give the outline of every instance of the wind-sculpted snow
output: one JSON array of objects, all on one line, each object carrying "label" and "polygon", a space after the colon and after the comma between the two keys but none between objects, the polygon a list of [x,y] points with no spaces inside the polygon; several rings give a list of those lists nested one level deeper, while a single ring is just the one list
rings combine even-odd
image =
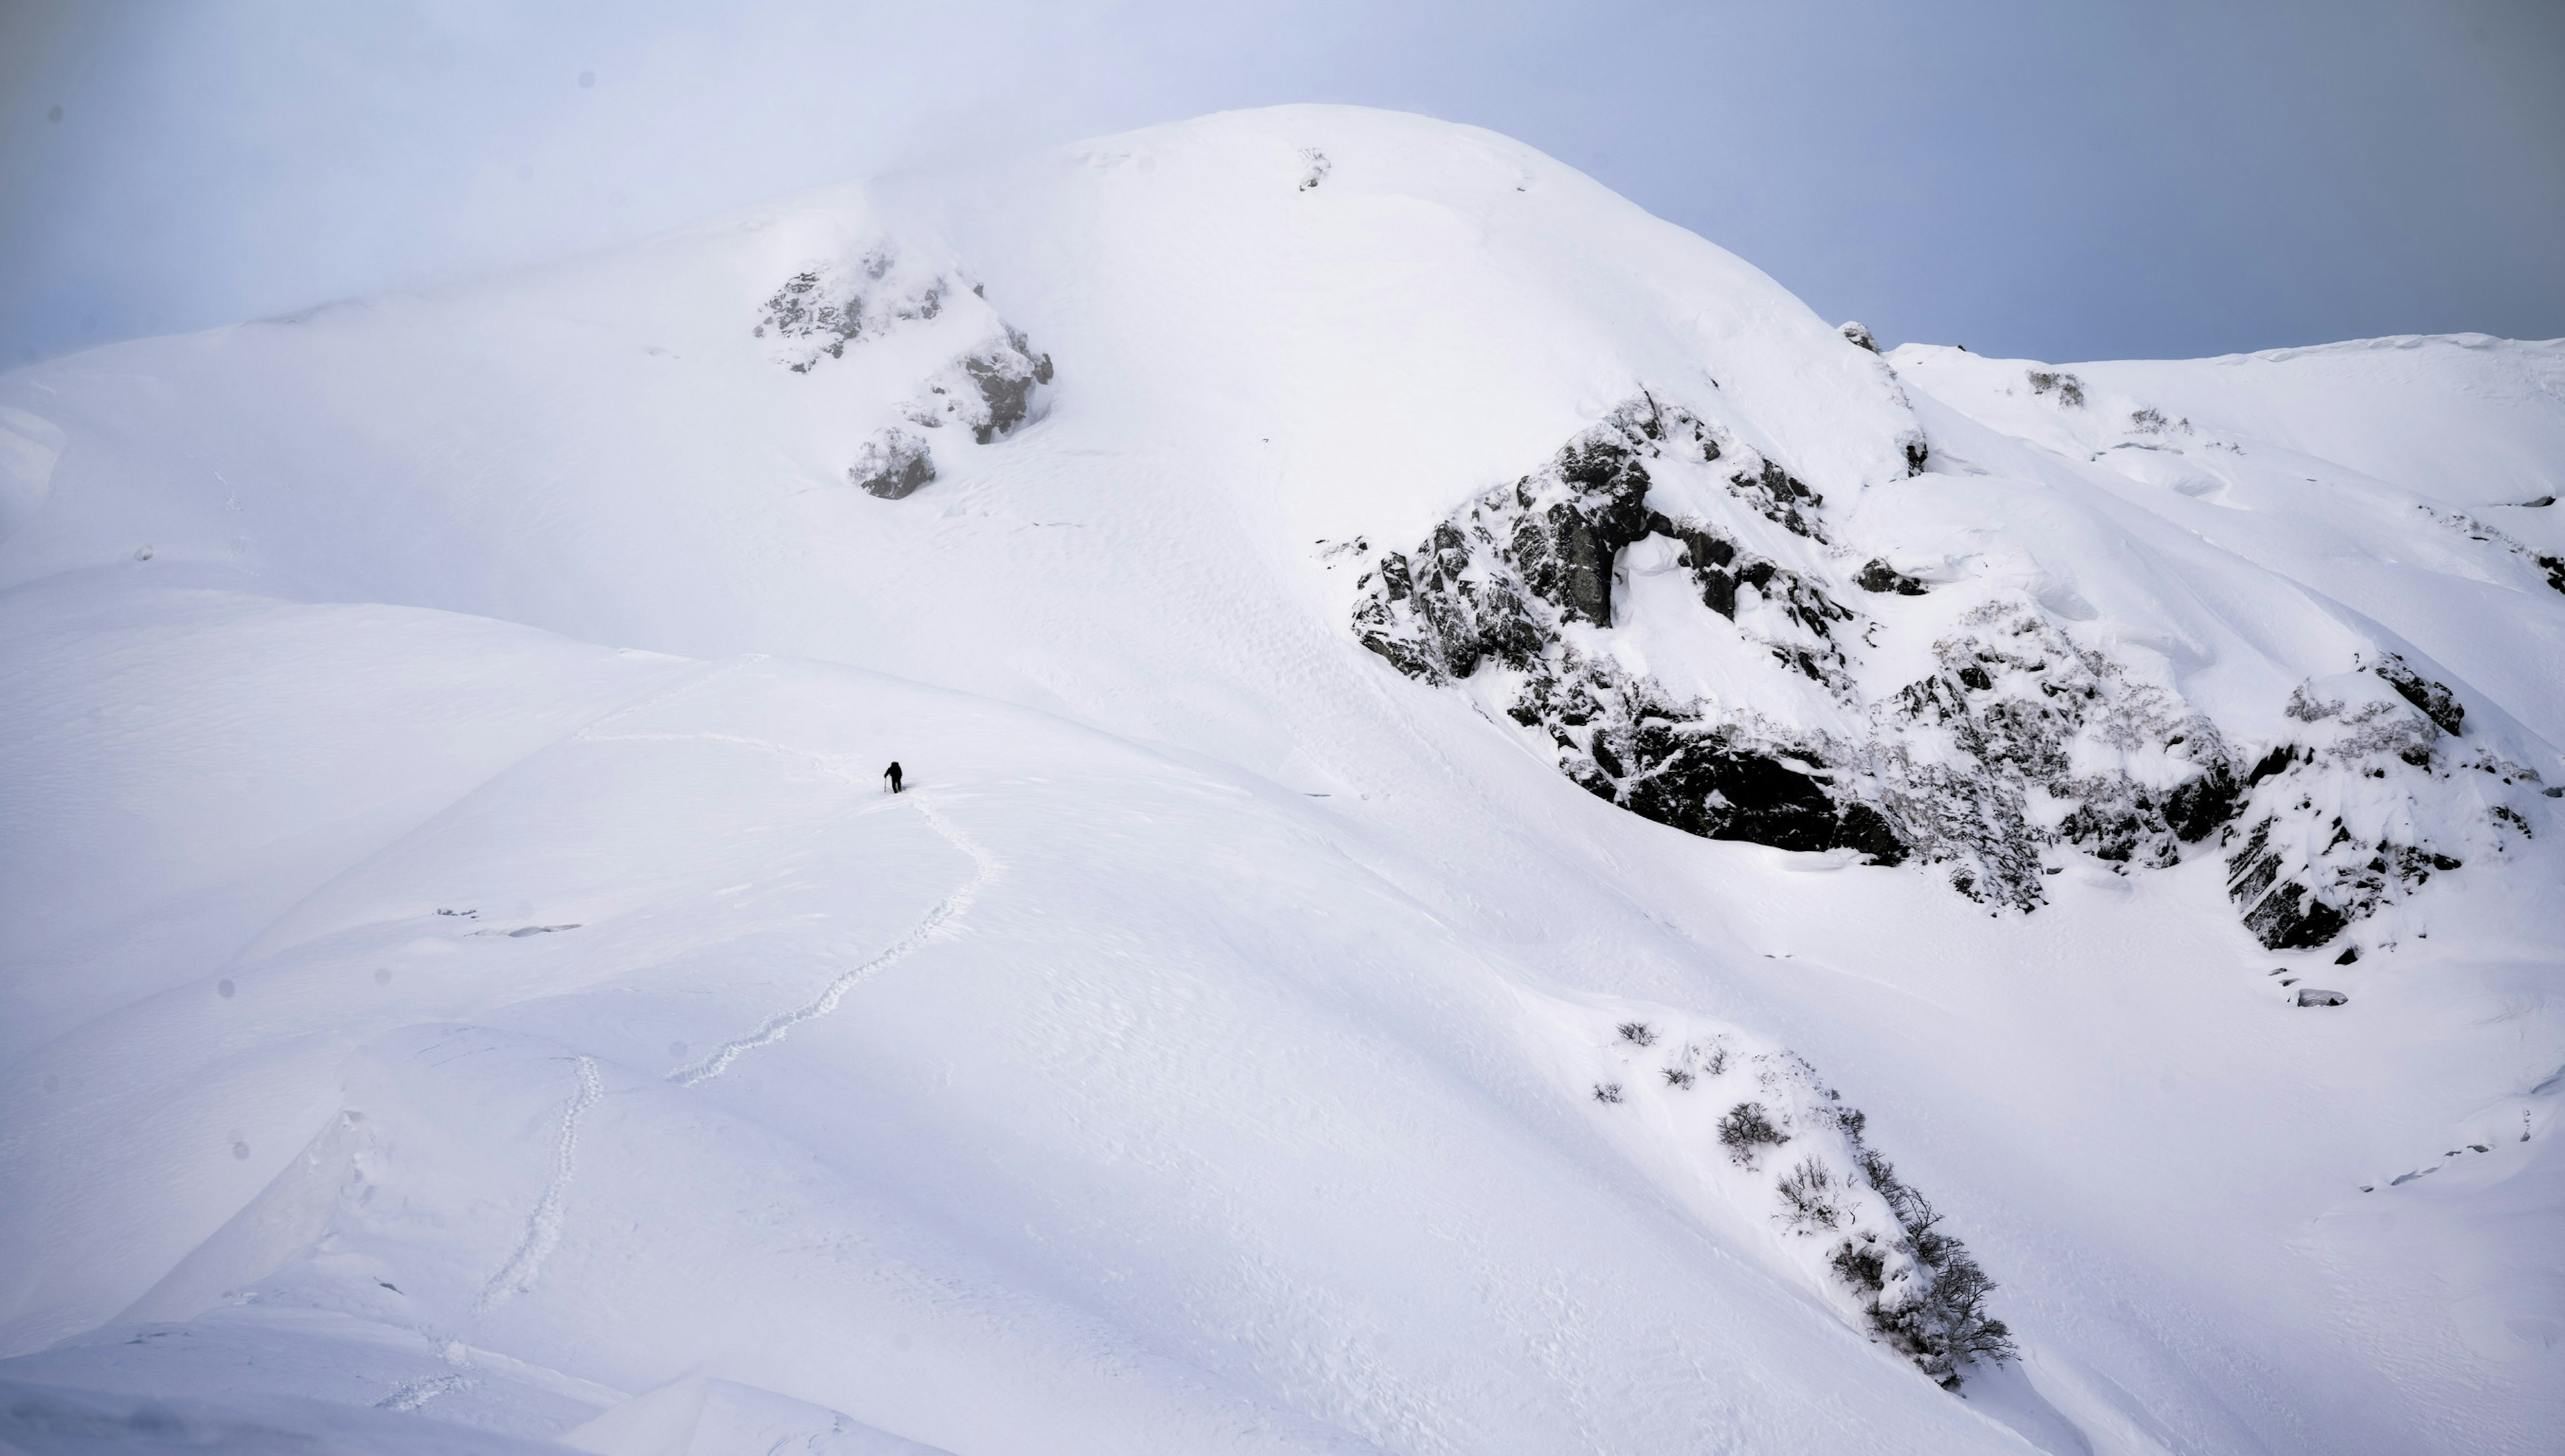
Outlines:
[{"label": "wind-sculpted snow", "polygon": [[[2184,696],[2178,682],[2078,642],[2055,607],[2023,594],[2000,594],[1958,616],[1930,644],[1936,671],[1873,696],[1862,689],[1878,627],[1864,601],[1928,595],[1927,582],[1831,542],[1822,496],[1687,411],[1647,395],[1619,407],[1534,473],[1475,499],[1413,550],[1382,552],[1359,582],[1353,624],[1361,642],[1413,678],[1459,684],[1543,740],[1564,774],[1598,797],[1688,833],[1799,850],[1853,849],[1877,863],[1944,862],[1960,892],[2026,911],[2042,903],[2053,848],[2071,848],[2113,864],[2164,869],[2202,850],[2228,854],[2231,896],[2246,925],[2270,948],[2313,948],[2478,849],[2530,832],[2525,796],[2487,795],[2485,784],[2539,785],[2538,772],[2499,754],[2455,744],[2466,710],[2453,691],[2381,648],[2289,693],[2281,741],[2232,733]],[[1644,625],[1665,633],[1733,637],[1821,688],[1785,718],[1749,681],[1705,688],[1635,668],[1615,637]],[[2074,373],[2033,369],[2022,376],[2031,396],[2082,410],[2087,391]],[[1682,575],[1706,611],[1635,587],[1634,578]],[[2128,412],[2136,433],[2191,432],[2143,408]],[[1725,491],[1664,489],[1708,472]]]}]

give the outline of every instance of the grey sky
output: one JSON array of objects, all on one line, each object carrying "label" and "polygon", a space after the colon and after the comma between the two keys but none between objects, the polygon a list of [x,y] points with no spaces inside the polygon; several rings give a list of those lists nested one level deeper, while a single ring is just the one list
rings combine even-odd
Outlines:
[{"label": "grey sky", "polygon": [[1233,107],[1311,99],[1403,108],[1497,128],[1544,149],[1766,269],[1830,318],[1863,318],[1885,341],[1924,340],[2051,359],[2205,354],[2399,332],[2565,335],[2565,4],[2550,0],[2326,0],[2322,3],[1710,3],[1222,4],[1212,0],[990,0],[979,4],[340,3],[0,0],[0,361],[15,363],[129,335],[189,329],[589,249],[801,187],[917,162],[1053,142]]}]

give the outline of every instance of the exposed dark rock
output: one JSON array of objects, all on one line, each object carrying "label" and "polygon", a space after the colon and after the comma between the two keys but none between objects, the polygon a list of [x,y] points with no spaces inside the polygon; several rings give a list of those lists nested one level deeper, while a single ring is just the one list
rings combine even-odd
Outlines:
[{"label": "exposed dark rock", "polygon": [[1049,355],[1032,356],[1028,339],[1022,332],[1008,328],[1003,344],[993,342],[965,356],[960,364],[979,391],[982,407],[971,421],[977,443],[985,444],[1011,431],[1026,419],[1035,386],[1049,382],[1054,373]]},{"label": "exposed dark rock", "polygon": [[795,372],[809,372],[821,358],[840,359],[849,345],[907,322],[932,320],[940,315],[948,295],[960,285],[948,276],[895,276],[896,257],[887,244],[874,246],[857,264],[812,263],[792,276],[765,302],[754,336],[776,339],[786,346],[784,361]]},{"label": "exposed dark rock", "polygon": [[[2173,687],[2078,643],[2038,601],[2001,596],[1966,613],[1933,647],[1938,669],[1882,698],[1864,695],[1849,655],[1870,643],[1852,593],[1919,595],[1926,586],[1874,557],[1855,569],[1828,543],[1821,498],[1780,465],[1687,412],[1642,395],[1567,444],[1544,467],[1469,502],[1410,551],[1381,553],[1361,580],[1352,621],[1359,640],[1405,674],[1436,684],[1468,682],[1480,702],[1545,741],[1561,773],[1598,798],[1687,833],[1798,850],[1853,849],[1877,862],[1943,862],[1961,893],[2027,911],[2043,901],[2049,847],[2065,843],[2115,866],[2166,866],[2215,841],[2238,916],[2270,948],[2311,948],[2456,862],[2399,818],[2365,844],[2341,819],[2346,782],[2410,776],[2416,794],[2446,774],[2441,745],[2463,723],[2456,694],[2386,655],[2367,672],[2310,680],[2286,704],[2293,741],[2239,752]],[[1748,701],[1685,700],[1594,635],[1617,626],[1616,573],[1682,573],[1703,606],[1778,664],[1816,684],[1840,710],[1813,728],[1781,727]],[[2467,765],[2507,785],[2537,777],[2479,752]],[[2499,804],[2483,812],[2527,835],[2528,819]],[[1702,507],[1703,486],[1724,487],[1733,510]]]},{"label": "exposed dark rock", "polygon": [[[2278,950],[2315,948],[2331,940],[2348,922],[2341,910],[2322,899],[2312,897],[2305,886],[2292,879],[2271,890],[2244,915],[2244,923],[2265,947]],[[2276,856],[2266,856],[2276,870]]]},{"label": "exposed dark rock", "polygon": [[[753,334],[778,341],[780,361],[796,372],[809,372],[823,360],[842,359],[849,346],[908,324],[935,320],[966,285],[947,273],[924,275],[902,269],[887,244],[874,247],[857,264],[815,263],[790,277],[767,302]],[[1024,333],[994,318],[995,336],[958,357],[921,384],[920,394],[901,408],[907,422],[927,429],[960,422],[984,445],[1030,418],[1036,388],[1053,378],[1050,358],[1035,355]],[[974,298],[985,297],[980,285],[969,284]]]},{"label": "exposed dark rock", "polygon": [[2247,791],[2235,779],[2225,762],[2217,762],[2208,772],[2176,787],[2164,800],[2164,818],[2182,843],[2198,843],[2234,818]]},{"label": "exposed dark rock", "polygon": [[[795,274],[766,303],[761,321],[753,332],[759,338],[772,333],[782,338],[816,340],[819,352],[840,359],[845,345],[861,336],[861,294],[849,293],[832,295],[824,270],[816,267]],[[797,371],[808,371],[813,361],[805,360],[790,365]]]},{"label": "exposed dark rock", "polygon": [[1641,816],[1706,838],[1748,841],[1786,849],[1821,850],[1842,847],[1861,848],[1886,862],[1900,862],[1906,851],[1877,813],[1858,803],[1839,804],[1818,778],[1771,755],[1733,745],[1720,730],[1650,719],[1611,737],[1619,747],[1603,749],[1623,769],[1618,802]]},{"label": "exposed dark rock", "polygon": [[[1607,660],[1586,659],[1560,639],[1564,622],[1611,626],[1614,562],[1628,546],[1654,535],[1675,543],[1705,606],[1733,618],[1748,591],[1807,635],[1767,645],[1776,659],[1822,683],[1839,682],[1842,660],[1832,626],[1853,616],[1814,580],[1750,553],[1707,522],[1675,520],[1648,508],[1649,460],[1676,448],[1702,464],[1723,458],[1719,442],[1692,416],[1641,399],[1568,445],[1541,471],[1483,497],[1412,552],[1382,555],[1354,614],[1359,639],[1402,671],[1435,682],[1469,677],[1490,662],[1521,676],[1507,715],[1551,737],[1564,772],[1591,793],[1688,833],[1801,849],[1853,848],[1892,863],[1907,853],[1890,820],[1871,807],[1833,791],[1814,751],[1713,723]],[[1798,534],[1816,536],[1801,511],[1818,497],[1785,471],[1759,459],[1731,475],[1731,488],[1745,506]]]},{"label": "exposed dark rock", "polygon": [[1860,323],[1848,321],[1839,326],[1839,333],[1849,342],[1857,347],[1875,354],[1881,353],[1870,331]]},{"label": "exposed dark rock", "polygon": [[1927,588],[1920,580],[1895,571],[1882,559],[1873,559],[1854,576],[1855,583],[1864,590],[1876,594],[1893,593],[1906,596],[1921,596],[1926,594]]},{"label": "exposed dark rock", "polygon": [[870,494],[883,499],[902,499],[937,477],[930,450],[925,440],[903,430],[891,428],[879,432],[865,444],[847,473],[849,482]]},{"label": "exposed dark rock", "polygon": [[2271,750],[2255,764],[2248,777],[2247,786],[2258,786],[2263,780],[2285,770],[2295,758],[2296,750],[2293,746],[2283,745]]},{"label": "exposed dark rock", "polygon": [[1768,519],[1801,536],[1820,541],[1825,540],[1822,530],[1802,512],[1822,506],[1822,497],[1773,462],[1764,459],[1756,470],[1732,475],[1730,485],[1738,496],[1756,508]]},{"label": "exposed dark rock", "polygon": [[2385,653],[2371,668],[2444,731],[2454,737],[2461,735],[2464,710],[2447,685],[2423,677],[2409,668],[2399,654]]}]

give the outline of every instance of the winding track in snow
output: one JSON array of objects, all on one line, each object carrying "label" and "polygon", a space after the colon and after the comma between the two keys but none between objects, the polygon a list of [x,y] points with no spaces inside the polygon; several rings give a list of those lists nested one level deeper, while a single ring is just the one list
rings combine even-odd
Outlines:
[{"label": "winding track in snow", "polygon": [[486,1311],[531,1288],[561,1238],[564,1207],[575,1168],[579,1118],[601,1098],[603,1089],[595,1059],[582,1055],[578,1060],[579,1089],[564,1109],[553,1173],[529,1220],[526,1238],[476,1301],[475,1312]]},{"label": "winding track in snow", "polygon": [[973,860],[976,868],[970,880],[933,906],[907,933],[871,959],[836,976],[812,1002],[769,1018],[749,1035],[726,1043],[707,1056],[667,1074],[669,1081],[692,1089],[724,1074],[746,1053],[782,1041],[794,1027],[829,1015],[852,988],[929,943],[967,911],[999,867],[994,857],[945,819],[922,792],[913,804],[932,829]]}]

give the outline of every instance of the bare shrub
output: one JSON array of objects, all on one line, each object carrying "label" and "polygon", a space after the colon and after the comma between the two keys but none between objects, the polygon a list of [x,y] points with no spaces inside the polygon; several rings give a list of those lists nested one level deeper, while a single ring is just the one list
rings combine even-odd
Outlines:
[{"label": "bare shrub", "polygon": [[2070,407],[2080,407],[2085,401],[2083,386],[2079,377],[2071,372],[2043,370],[2028,370],[2027,377],[2035,396],[2055,392],[2061,403]]},{"label": "bare shrub", "polygon": [[1772,1121],[1766,1108],[1759,1102],[1747,1101],[1736,1104],[1719,1122],[1719,1141],[1728,1148],[1735,1162],[1750,1165],[1758,1147],[1768,1145],[1777,1146],[1790,1140]]},{"label": "bare shrub", "polygon": [[1821,1160],[1812,1157],[1803,1160],[1779,1181],[1777,1186],[1785,1207],[1784,1220],[1793,1226],[1810,1225],[1833,1228],[1842,1216],[1833,1199],[1835,1184],[1830,1172]]},{"label": "bare shrub", "polygon": [[1924,1277],[1900,1286],[1900,1298],[1890,1301],[1885,1294],[1885,1255],[1875,1244],[1846,1241],[1831,1258],[1836,1273],[1847,1284],[1871,1297],[1865,1310],[1874,1331],[1948,1389],[1960,1388],[1963,1366],[1975,1361],[2000,1362],[2017,1353],[2006,1325],[1986,1313],[1987,1298],[1996,1287],[1959,1240],[1938,1230],[1941,1217],[1921,1192],[1899,1179],[1890,1160],[1855,1140],[1858,1165],[1865,1180],[1886,1200]]}]

